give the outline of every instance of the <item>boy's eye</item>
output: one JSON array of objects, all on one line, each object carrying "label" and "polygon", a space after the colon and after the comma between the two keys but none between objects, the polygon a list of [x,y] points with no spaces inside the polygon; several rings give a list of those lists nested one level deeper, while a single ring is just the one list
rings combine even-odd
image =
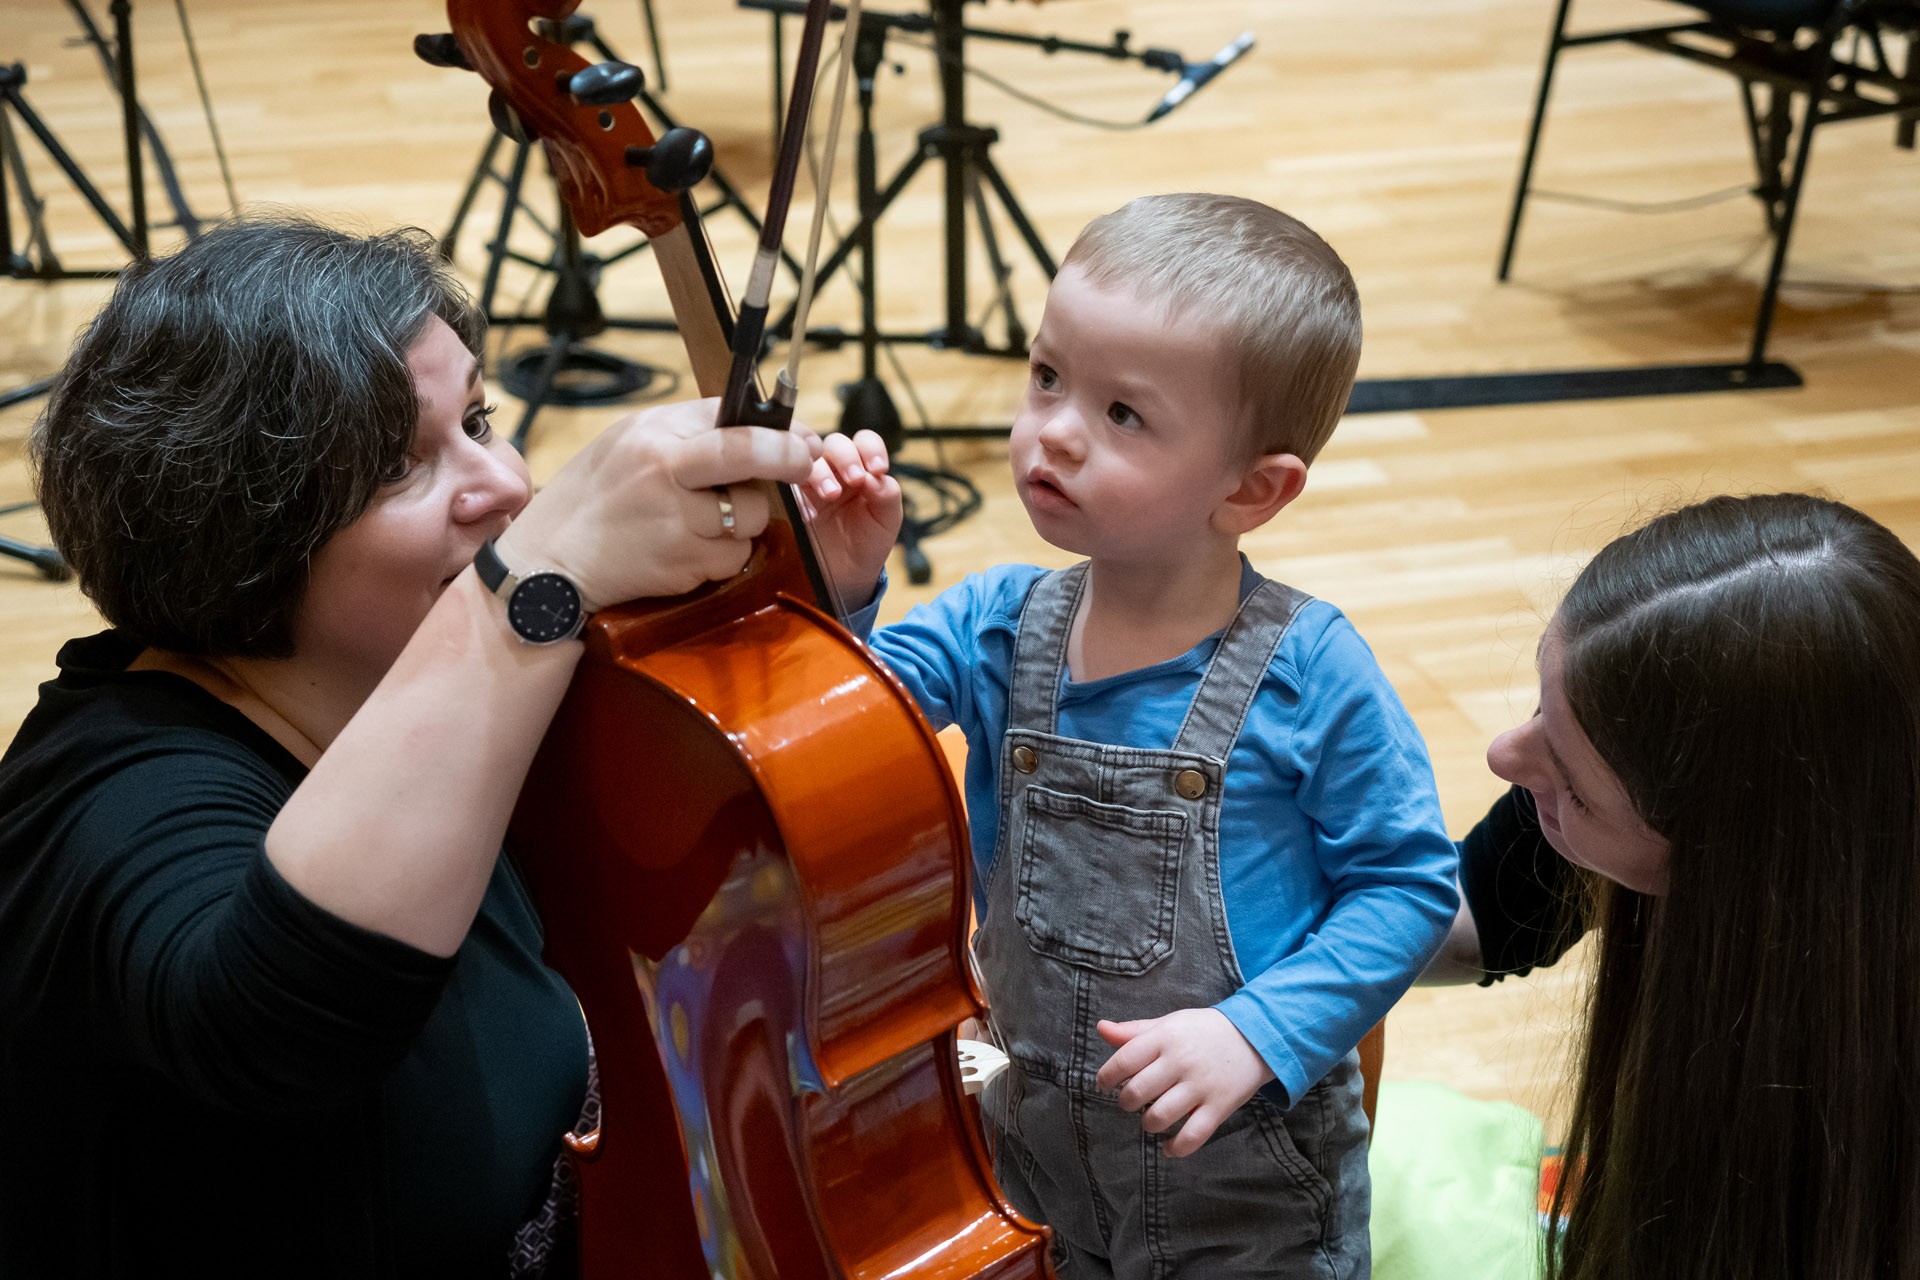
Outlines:
[{"label": "boy's eye", "polygon": [[1127,405],[1120,402],[1114,402],[1107,411],[1110,421],[1116,425],[1125,427],[1138,425],[1140,421],[1138,414]]},{"label": "boy's eye", "polygon": [[463,423],[467,436],[471,439],[482,442],[491,439],[493,433],[491,421],[491,417],[497,410],[498,406],[492,403],[474,407]]},{"label": "boy's eye", "polygon": [[1035,386],[1042,390],[1050,390],[1058,383],[1058,376],[1055,370],[1043,363],[1035,363],[1032,367],[1032,375]]}]

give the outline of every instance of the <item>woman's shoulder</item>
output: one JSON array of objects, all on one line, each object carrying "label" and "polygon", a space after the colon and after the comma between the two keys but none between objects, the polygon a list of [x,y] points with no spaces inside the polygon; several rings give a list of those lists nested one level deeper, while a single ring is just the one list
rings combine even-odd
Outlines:
[{"label": "woman's shoulder", "polygon": [[200,755],[256,762],[292,784],[297,781],[301,767],[250,720],[191,681],[168,672],[127,670],[142,647],[121,632],[110,631],[69,641],[59,652],[57,677],[41,685],[38,698],[0,762],[0,792],[17,772],[53,769],[84,774],[98,773],[104,764],[118,765],[172,755]]},{"label": "woman's shoulder", "polygon": [[[0,761],[0,843],[22,857],[28,849],[91,847],[101,858],[118,859],[145,834],[179,830],[181,814],[209,811],[243,815],[247,822],[269,821],[304,774],[300,765],[250,720],[189,681],[169,673],[125,670],[130,657],[123,637],[108,633],[67,644],[60,653],[60,675],[41,686],[39,698]],[[23,865],[9,858],[0,878],[26,873]]]}]

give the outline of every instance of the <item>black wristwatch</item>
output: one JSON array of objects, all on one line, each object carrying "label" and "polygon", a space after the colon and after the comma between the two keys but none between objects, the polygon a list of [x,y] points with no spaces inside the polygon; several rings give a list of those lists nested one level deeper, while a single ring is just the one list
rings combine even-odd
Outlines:
[{"label": "black wristwatch", "polygon": [[532,644],[549,644],[578,637],[586,623],[587,610],[580,591],[573,581],[557,571],[536,571],[523,576],[512,574],[499,555],[492,539],[486,540],[475,554],[474,563],[480,581],[496,596],[505,601],[509,624],[520,641]]}]

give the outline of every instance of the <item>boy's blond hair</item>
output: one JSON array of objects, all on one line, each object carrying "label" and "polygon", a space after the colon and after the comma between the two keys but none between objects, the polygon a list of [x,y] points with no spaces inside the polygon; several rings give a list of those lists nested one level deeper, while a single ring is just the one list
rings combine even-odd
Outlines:
[{"label": "boy's blond hair", "polygon": [[1290,452],[1311,464],[1343,415],[1355,377],[1362,340],[1358,293],[1347,266],[1327,243],[1297,219],[1256,201],[1227,195],[1185,193],[1141,197],[1090,223],[1071,247],[1062,265],[1078,267],[1096,285],[1130,290],[1147,299],[1166,302],[1171,321],[1203,325],[1219,336],[1232,365],[1243,413],[1247,457]]}]

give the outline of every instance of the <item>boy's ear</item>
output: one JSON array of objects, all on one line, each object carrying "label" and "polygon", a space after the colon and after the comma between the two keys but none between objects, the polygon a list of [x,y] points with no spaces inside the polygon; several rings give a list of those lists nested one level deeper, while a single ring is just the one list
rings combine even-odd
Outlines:
[{"label": "boy's ear", "polygon": [[1258,528],[1274,517],[1303,491],[1307,476],[1307,464],[1293,453],[1278,453],[1257,457],[1244,472],[1241,485],[1224,500],[1216,516],[1226,530],[1235,534],[1243,534]]}]

